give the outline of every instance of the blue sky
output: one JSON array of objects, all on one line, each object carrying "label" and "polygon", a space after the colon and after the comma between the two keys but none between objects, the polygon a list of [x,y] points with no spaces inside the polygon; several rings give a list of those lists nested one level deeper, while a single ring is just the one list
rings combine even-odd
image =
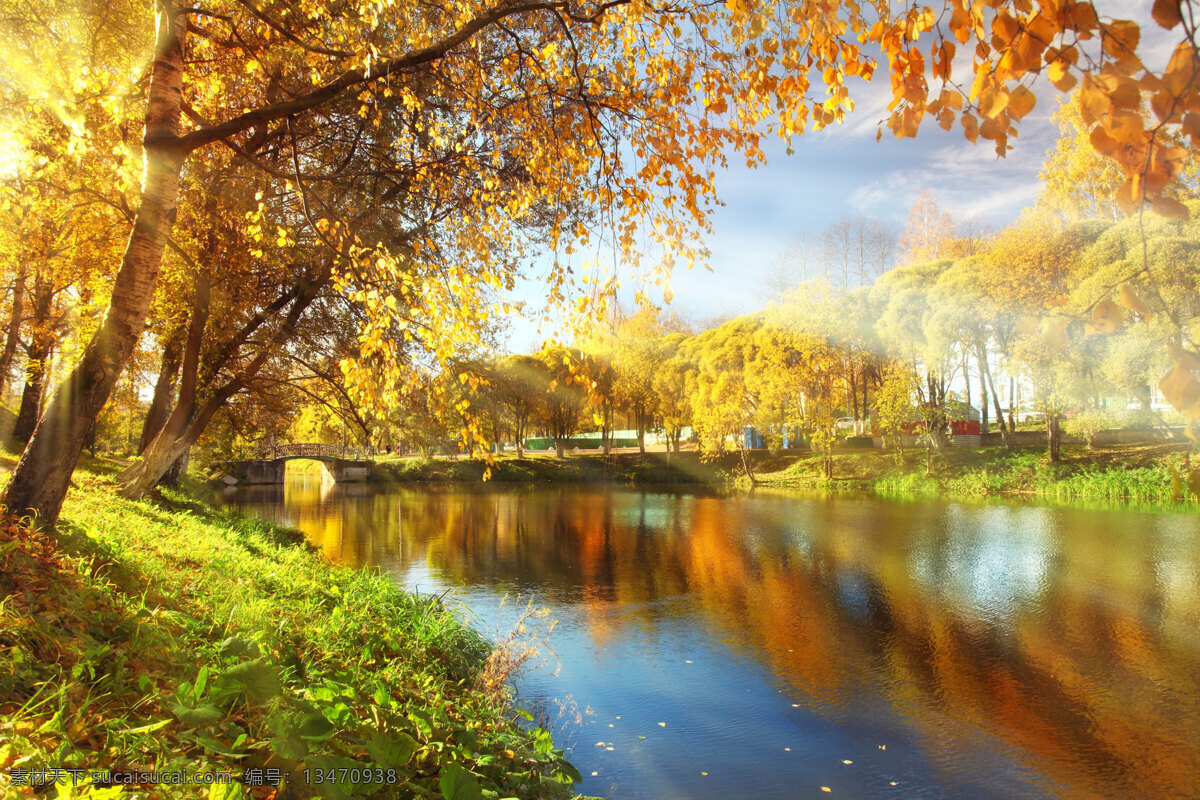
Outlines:
[{"label": "blue sky", "polygon": [[[845,215],[873,216],[900,228],[917,193],[933,188],[943,209],[960,218],[977,216],[994,228],[1003,227],[1036,201],[1039,191],[1038,173],[1058,134],[1051,118],[1061,95],[1043,79],[1034,84],[1038,105],[1019,125],[1019,134],[1006,158],[998,159],[990,141],[967,142],[960,128],[943,132],[932,119],[925,120],[916,139],[897,140],[885,127],[882,139],[876,143],[877,124],[885,115],[890,93],[886,72],[882,67],[873,82],[850,84],[856,107],[843,124],[795,138],[790,157],[785,143],[774,139],[767,148],[767,166],[748,169],[743,159],[731,155],[729,168],[717,173],[716,190],[724,205],[712,216],[713,232],[706,243],[712,252],[708,267],[677,268],[671,281],[675,297],[670,307],[696,319],[749,312],[762,307],[763,282],[797,231],[819,232]],[[1102,17],[1130,18],[1141,23],[1143,61],[1161,70],[1177,37],[1157,27],[1148,13],[1153,0],[1102,0],[1095,3]],[[556,330],[513,319],[506,349],[529,351]],[[954,68],[957,75],[970,70],[970,49],[962,47]]]}]

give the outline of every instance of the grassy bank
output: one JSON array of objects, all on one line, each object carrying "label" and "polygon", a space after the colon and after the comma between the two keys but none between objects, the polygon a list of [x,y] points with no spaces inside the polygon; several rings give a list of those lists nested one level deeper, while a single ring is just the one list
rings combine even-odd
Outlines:
[{"label": "grassy bank", "polygon": [[[825,480],[820,458],[809,454],[755,452],[750,459],[756,480],[769,487],[874,493],[892,496],[940,497],[1020,496],[1063,500],[1096,500],[1158,504],[1196,497],[1186,485],[1185,444],[1116,445],[1091,451],[1082,446],[1064,446],[1060,464],[1050,464],[1044,448],[952,448],[940,453],[909,449],[902,456],[877,450],[836,452],[833,480]],[[703,462],[695,451],[681,454],[618,454],[607,457],[591,454],[571,454],[560,460],[551,455],[498,456],[490,480],[502,483],[532,483],[749,485],[737,454],[730,454],[712,463]],[[379,462],[375,478],[382,481],[481,483],[484,465],[476,460],[405,458]]]},{"label": "grassy bank", "polygon": [[[512,454],[498,454],[492,467],[490,480],[499,483],[674,484],[724,484],[731,478],[723,463],[703,463],[694,451],[677,454],[653,453],[626,453],[604,456],[597,454],[571,454],[560,460],[552,454],[526,454],[521,459]],[[374,478],[381,481],[406,482],[481,482],[485,464],[475,459],[417,458],[401,458],[377,462]]]},{"label": "grassy bank", "polygon": [[252,774],[254,769],[279,769],[287,788],[142,785],[141,789],[58,788],[59,797],[293,797],[568,798],[574,773],[543,729],[521,729],[503,684],[506,665],[492,658],[489,644],[434,598],[408,595],[380,574],[329,566],[292,531],[219,513],[182,492],[166,491],[150,502],[128,502],[113,495],[106,465],[97,461],[78,470],[55,540],[8,521],[0,532],[0,796],[34,796],[33,788],[9,784],[9,770],[63,769]]},{"label": "grassy bank", "polygon": [[1062,500],[1128,501],[1158,504],[1196,498],[1173,473],[1184,478],[1184,453],[1188,447],[1172,444],[1117,446],[1091,451],[1083,447],[1063,447],[1061,463],[1050,463],[1043,448],[1007,448],[953,449],[929,455],[923,450],[908,451],[899,459],[895,454],[871,451],[836,454],[833,480],[825,480],[820,459],[802,455],[783,468],[767,469],[755,477],[767,486],[842,491],[866,491],[880,494],[928,497],[1023,496]]}]

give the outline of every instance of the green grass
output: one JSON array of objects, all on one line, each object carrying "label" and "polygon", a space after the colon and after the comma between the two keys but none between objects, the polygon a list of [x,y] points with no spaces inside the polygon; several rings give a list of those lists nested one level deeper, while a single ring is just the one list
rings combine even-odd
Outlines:
[{"label": "green grass", "polygon": [[1195,501],[1195,496],[1171,476],[1183,473],[1186,446],[1167,444],[1112,447],[1092,452],[1083,447],[1063,447],[1061,463],[1050,463],[1044,448],[1005,448],[955,449],[929,454],[922,450],[907,451],[901,460],[894,454],[875,451],[837,453],[833,481],[824,479],[819,458],[800,455],[785,467],[756,476],[768,486],[871,492],[884,495],[912,497],[985,497],[1024,496],[1064,501],[1093,500],[1160,505]]},{"label": "green grass", "polygon": [[[153,502],[128,502],[112,494],[108,468],[102,463],[78,470],[55,539],[8,521],[0,534],[0,771],[49,767],[233,773],[239,777],[247,767],[278,768],[288,777],[295,797],[568,798],[575,773],[543,729],[517,726],[518,711],[494,676],[505,670],[489,660],[492,645],[434,597],[409,595],[382,574],[327,565],[294,531],[219,513],[183,492],[165,491]],[[393,770],[394,783],[338,781],[306,787],[302,769],[344,768]],[[170,786],[161,797],[268,797],[267,789],[249,791],[238,784],[229,793],[206,786]],[[58,796],[84,797],[129,796],[93,787]],[[11,797],[17,790],[0,781],[0,794]]]}]

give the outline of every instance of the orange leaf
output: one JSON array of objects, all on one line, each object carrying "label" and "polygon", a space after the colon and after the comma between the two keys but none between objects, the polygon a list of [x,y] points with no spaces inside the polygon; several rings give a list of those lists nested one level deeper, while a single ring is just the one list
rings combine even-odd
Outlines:
[{"label": "orange leaf", "polygon": [[1182,220],[1189,219],[1190,213],[1186,205],[1172,198],[1166,197],[1158,197],[1151,203],[1151,209],[1153,212],[1169,219]]},{"label": "orange leaf", "polygon": [[1200,401],[1200,382],[1191,371],[1178,364],[1160,380],[1158,387],[1163,396],[1173,407],[1193,418],[1200,416],[1198,405]]},{"label": "orange leaf", "polygon": [[977,121],[974,116],[969,113],[964,113],[961,118],[962,125],[967,139],[973,143],[976,142],[979,134]]},{"label": "orange leaf", "polygon": [[1169,30],[1173,28],[1181,22],[1182,18],[1180,6],[1180,0],[1155,0],[1152,10],[1152,16],[1157,23],[1162,27]]},{"label": "orange leaf", "polygon": [[1200,144],[1200,113],[1190,112],[1184,118],[1182,124],[1182,132],[1190,137],[1194,145]]},{"label": "orange leaf", "polygon": [[1146,318],[1152,317],[1152,312],[1136,291],[1127,283],[1120,285],[1118,303],[1124,307]]},{"label": "orange leaf", "polygon": [[1176,361],[1179,366],[1190,371],[1200,371],[1200,355],[1187,350],[1172,342],[1168,342],[1167,348],[1168,352],[1172,359]]},{"label": "orange leaf", "polygon": [[1034,93],[1024,86],[1018,86],[1010,95],[1008,102],[1008,109],[1011,116],[1017,119],[1022,118],[1032,110],[1037,102]]},{"label": "orange leaf", "polygon": [[1092,312],[1092,320],[1090,324],[1093,332],[1103,334],[1115,333],[1124,325],[1124,312],[1117,304],[1110,300],[1105,299],[1097,303]]}]

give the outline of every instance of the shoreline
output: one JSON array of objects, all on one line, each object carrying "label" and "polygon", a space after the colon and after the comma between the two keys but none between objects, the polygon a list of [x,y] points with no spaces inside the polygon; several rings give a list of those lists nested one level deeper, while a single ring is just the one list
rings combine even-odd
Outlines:
[{"label": "shoreline", "polygon": [[[441,598],[407,593],[379,570],[358,570],[324,561],[296,530],[223,512],[203,501],[196,485],[158,490],[137,503],[117,497],[111,480],[121,462],[87,458],[76,474],[55,536],[11,521],[0,536],[0,662],[0,714],[12,728],[0,748],[0,769],[126,769],[146,773],[230,773],[230,792],[206,785],[172,786],[170,797],[270,797],[270,786],[241,786],[237,778],[267,774],[286,779],[286,797],[401,797],[452,794],[567,799],[578,776],[546,731],[513,703],[504,656]],[[319,786],[311,780],[318,772],[340,776]]]},{"label": "shoreline", "polygon": [[[711,462],[703,462],[694,450],[668,456],[662,453],[569,454],[563,459],[539,454],[518,459],[512,454],[498,455],[489,480],[496,483],[545,483],[726,488],[770,488],[917,499],[1045,499],[1059,501],[1101,501],[1161,505],[1195,503],[1197,495],[1188,487],[1189,444],[1169,443],[1114,445],[1090,450],[1082,445],[1064,445],[1060,464],[1050,463],[1043,447],[1013,447],[953,448],[936,453],[910,449],[901,454],[878,450],[834,452],[833,480],[825,479],[820,457],[807,453],[753,451],[750,460],[754,481],[743,473],[737,452]],[[378,461],[371,481],[386,484],[458,484],[483,482],[484,464],[479,460],[410,457]]]}]

